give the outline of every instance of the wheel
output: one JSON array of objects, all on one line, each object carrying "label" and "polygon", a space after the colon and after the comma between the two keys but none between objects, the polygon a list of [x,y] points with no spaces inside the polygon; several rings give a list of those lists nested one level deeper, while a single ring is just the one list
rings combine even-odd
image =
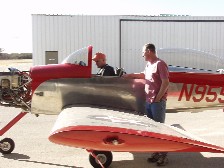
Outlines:
[{"label": "wheel", "polygon": [[9,138],[6,138],[0,141],[0,152],[3,154],[9,154],[14,150],[15,146],[15,144],[13,140]]},{"label": "wheel", "polygon": [[98,161],[98,159],[105,168],[109,167],[112,162],[113,157],[112,152],[108,151],[94,151],[92,152],[95,156],[96,154],[97,159],[90,154],[89,157],[90,164],[95,168],[101,168],[101,166]]}]

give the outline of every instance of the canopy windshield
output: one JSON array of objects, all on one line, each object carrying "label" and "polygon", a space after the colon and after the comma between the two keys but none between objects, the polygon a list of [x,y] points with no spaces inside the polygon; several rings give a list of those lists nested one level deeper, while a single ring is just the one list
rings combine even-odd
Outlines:
[{"label": "canopy windshield", "polygon": [[71,64],[80,64],[78,65],[82,64],[83,66],[87,66],[88,64],[88,47],[87,47],[80,49],[76,51],[75,51],[65,58],[62,62],[62,64],[68,63]]}]

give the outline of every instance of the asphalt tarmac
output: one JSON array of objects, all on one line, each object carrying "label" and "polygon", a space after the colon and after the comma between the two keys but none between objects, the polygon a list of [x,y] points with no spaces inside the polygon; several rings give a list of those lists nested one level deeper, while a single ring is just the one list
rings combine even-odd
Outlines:
[{"label": "asphalt tarmac", "polygon": [[[0,154],[0,168],[91,168],[88,157],[90,156],[84,149],[80,149],[53,144],[48,139],[49,133],[55,122],[57,116],[41,115],[38,118],[31,114],[28,114],[23,118],[13,127],[0,138],[0,140],[6,137],[11,138],[15,141],[15,149],[11,154],[5,155]],[[170,125],[174,124],[197,136],[220,146],[224,146],[224,113],[222,109],[218,110],[211,110],[195,113],[186,112],[176,113],[167,113],[166,120],[166,124]],[[224,154],[220,153],[169,153],[169,164],[164,167],[171,168],[223,168],[224,162]],[[113,161],[110,167],[113,168],[149,168],[158,167],[153,163],[147,163],[148,153],[113,152]],[[16,116],[20,111],[20,109],[5,107],[0,107],[0,129],[10,120]]]}]

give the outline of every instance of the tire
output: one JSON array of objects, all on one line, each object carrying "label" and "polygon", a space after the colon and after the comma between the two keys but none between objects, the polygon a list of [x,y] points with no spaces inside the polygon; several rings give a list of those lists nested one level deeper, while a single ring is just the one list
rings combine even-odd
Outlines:
[{"label": "tire", "polygon": [[15,144],[13,140],[9,138],[6,138],[0,141],[0,152],[3,154],[9,154],[14,150],[15,146]]},{"label": "tire", "polygon": [[[109,167],[112,162],[113,158],[112,152],[108,151],[93,151],[92,153],[96,155],[96,156],[105,168]],[[95,159],[90,153],[89,157],[89,161],[91,165],[95,168],[101,168],[101,165],[99,164],[97,159]]]}]

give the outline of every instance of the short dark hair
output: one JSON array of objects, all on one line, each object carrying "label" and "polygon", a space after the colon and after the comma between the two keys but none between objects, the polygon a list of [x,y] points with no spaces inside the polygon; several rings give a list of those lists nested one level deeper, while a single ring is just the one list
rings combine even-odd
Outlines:
[{"label": "short dark hair", "polygon": [[149,50],[153,52],[156,52],[156,49],[154,44],[150,43],[144,45],[147,51],[148,50]]}]

